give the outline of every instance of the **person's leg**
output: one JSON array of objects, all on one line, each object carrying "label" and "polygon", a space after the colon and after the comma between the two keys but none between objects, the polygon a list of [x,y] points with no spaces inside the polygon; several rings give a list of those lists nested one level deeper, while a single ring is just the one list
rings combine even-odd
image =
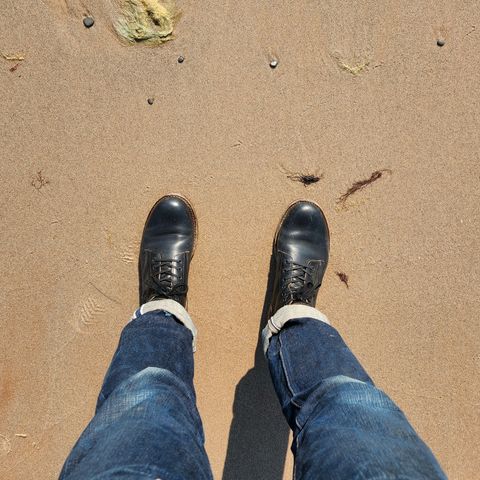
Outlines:
[{"label": "person's leg", "polygon": [[299,480],[327,478],[342,479],[438,479],[446,478],[430,450],[415,432],[402,412],[383,392],[374,386],[373,382],[346,345],[337,331],[328,324],[314,318],[298,317],[294,305],[285,307],[282,313],[292,317],[277,334],[272,336],[267,352],[267,358],[274,385],[287,420],[294,433],[293,451],[295,455],[295,478]]},{"label": "person's leg", "polygon": [[140,307],[124,329],[99,395],[95,416],[81,436],[66,461],[60,475],[60,480],[111,479],[160,479],[164,480],[211,479],[212,475],[205,450],[202,425],[196,406],[193,379],[194,370],[193,359],[196,330],[185,308],[189,262],[192,256],[196,230],[195,216],[188,202],[176,196],[168,196],[160,200],[151,211],[144,230],[139,261],[140,287]]},{"label": "person's leg", "polygon": [[128,324],[123,330],[118,347],[104,381],[99,397],[95,416],[81,436],[65,463],[60,478],[66,480],[83,479],[149,479],[182,480],[187,478],[198,479],[211,479],[210,467],[204,448],[204,439],[201,421],[195,403],[195,395],[193,385],[193,362],[192,333],[168,311],[156,310],[139,316]]},{"label": "person's leg", "polygon": [[319,207],[307,202],[291,206],[282,220],[274,246],[277,267],[272,306],[272,315],[264,331],[264,347],[272,378],[282,409],[294,434],[293,450],[295,457],[295,478],[299,480],[314,479],[446,479],[444,473],[430,450],[421,440],[398,407],[380,390],[375,387],[372,380],[346,345],[336,330],[330,326],[326,317],[313,307],[328,260],[328,230],[324,216]]}]

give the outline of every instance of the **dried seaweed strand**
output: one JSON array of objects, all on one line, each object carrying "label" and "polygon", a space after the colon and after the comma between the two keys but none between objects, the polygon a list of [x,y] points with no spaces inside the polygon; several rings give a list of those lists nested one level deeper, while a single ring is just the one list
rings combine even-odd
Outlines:
[{"label": "dried seaweed strand", "polygon": [[374,171],[368,179],[356,181],[345,193],[341,195],[337,201],[337,203],[344,203],[350,196],[359,191],[364,189],[366,187],[379,179],[386,173],[390,174],[393,172],[389,169],[384,169],[380,170]]}]

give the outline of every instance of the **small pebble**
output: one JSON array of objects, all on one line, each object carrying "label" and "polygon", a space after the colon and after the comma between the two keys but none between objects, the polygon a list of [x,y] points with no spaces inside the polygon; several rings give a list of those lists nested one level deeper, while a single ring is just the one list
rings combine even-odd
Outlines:
[{"label": "small pebble", "polygon": [[147,101],[149,105],[153,105],[154,101],[154,98],[148,98]]},{"label": "small pebble", "polygon": [[442,47],[445,45],[445,40],[443,39],[438,39],[437,42],[437,46]]},{"label": "small pebble", "polygon": [[179,56],[177,60],[179,64],[180,63],[183,63],[185,59],[183,56]]},{"label": "small pebble", "polygon": [[278,65],[278,60],[274,59],[270,61],[270,64],[269,64],[272,69],[275,69]]},{"label": "small pebble", "polygon": [[94,19],[91,17],[86,17],[83,19],[83,23],[86,28],[91,28],[94,24]]}]

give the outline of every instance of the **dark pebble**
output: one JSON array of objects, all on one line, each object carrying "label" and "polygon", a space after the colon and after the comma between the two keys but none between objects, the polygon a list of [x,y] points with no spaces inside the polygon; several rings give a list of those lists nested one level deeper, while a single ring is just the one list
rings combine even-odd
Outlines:
[{"label": "dark pebble", "polygon": [[154,98],[148,98],[147,101],[149,105],[153,105],[154,101]]},{"label": "dark pebble", "polygon": [[278,65],[278,60],[274,59],[270,61],[270,64],[269,64],[272,69],[275,69]]},{"label": "dark pebble", "polygon": [[441,39],[438,39],[437,42],[437,46],[442,47],[445,45],[445,40]]},{"label": "dark pebble", "polygon": [[177,60],[179,64],[180,63],[183,63],[185,59],[183,56],[179,56]]},{"label": "dark pebble", "polygon": [[83,23],[86,28],[91,28],[94,24],[94,19],[91,17],[86,17],[83,19]]}]

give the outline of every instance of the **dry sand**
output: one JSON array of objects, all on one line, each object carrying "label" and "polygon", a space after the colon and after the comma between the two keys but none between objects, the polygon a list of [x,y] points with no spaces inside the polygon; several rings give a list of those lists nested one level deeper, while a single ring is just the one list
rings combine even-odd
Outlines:
[{"label": "dry sand", "polygon": [[[137,303],[137,248],[145,217],[154,201],[168,192],[181,192],[191,199],[199,216],[200,239],[192,267],[190,310],[200,330],[196,367],[198,401],[207,436],[207,447],[216,479],[231,480],[290,478],[292,467],[288,433],[272,392],[263,359],[256,348],[274,229],[287,204],[304,196],[325,208],[332,234],[331,262],[318,302],[381,388],[385,389],[404,410],[452,479],[479,479],[480,336],[478,310],[479,285],[480,13],[477,2],[460,0],[412,2],[377,1],[229,2],[179,2],[183,12],[174,40],[158,48],[126,47],[115,38],[111,25],[116,13],[108,2],[97,0],[4,1],[0,23],[0,50],[5,53],[25,52],[24,61],[0,59],[1,127],[1,308],[0,478],[53,479],[93,411],[98,391],[121,330]],[[351,198],[343,210],[335,202],[355,182],[384,167],[393,171]],[[287,178],[286,172],[324,173],[323,179],[308,187]],[[88,11],[96,20],[89,30],[81,22]],[[348,290],[334,272],[345,272],[349,278]],[[268,66],[274,56],[280,61],[275,71]]]}]

